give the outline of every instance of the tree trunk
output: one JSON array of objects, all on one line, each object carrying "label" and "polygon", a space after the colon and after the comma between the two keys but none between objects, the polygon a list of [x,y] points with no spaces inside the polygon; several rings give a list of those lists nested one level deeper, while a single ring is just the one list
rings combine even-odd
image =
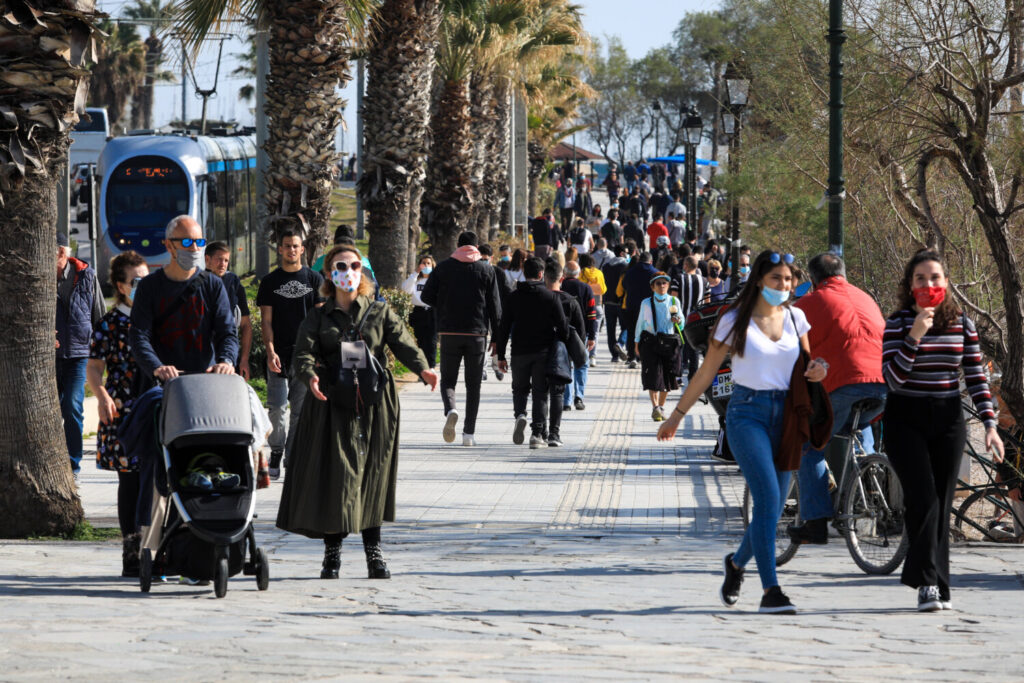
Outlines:
[{"label": "tree trunk", "polygon": [[408,249],[407,274],[415,270],[421,257],[420,246],[421,226],[420,228],[421,213],[420,209],[424,191],[423,178],[421,177],[415,180],[410,191],[408,226]]},{"label": "tree trunk", "polygon": [[527,148],[529,167],[528,171],[529,179],[529,199],[528,204],[530,216],[536,216],[538,212],[539,191],[541,174],[542,176],[547,160],[547,150],[534,140],[529,140]]},{"label": "tree trunk", "polygon": [[268,121],[268,137],[264,147],[268,157],[266,180],[267,237],[272,244],[283,231],[292,231],[303,236],[308,252],[313,253],[326,242],[329,234],[330,198],[339,155],[335,148],[336,131],[341,121],[341,100],[335,91],[349,80],[348,65],[350,37],[347,16],[349,3],[345,0],[295,0],[289,3],[267,3],[269,68],[265,109]]},{"label": "tree trunk", "polygon": [[53,324],[56,295],[55,280],[56,170],[66,162],[66,158],[49,163],[50,177],[35,177],[18,192],[4,194],[5,206],[0,209],[0,262],[6,264],[0,270],[0,328],[4,331],[0,338],[0,538],[68,534],[83,518],[83,509],[73,481],[57,398]]},{"label": "tree trunk", "polygon": [[386,0],[373,20],[373,35],[368,57],[369,78],[363,104],[364,129],[363,174],[358,189],[368,211],[369,255],[381,286],[398,287],[408,272],[411,217],[418,222],[418,211],[410,213],[412,187],[423,172],[427,151],[426,142],[430,116],[431,83],[440,17],[439,0]]},{"label": "tree trunk", "polygon": [[153,128],[153,111],[156,71],[162,61],[162,41],[154,34],[150,34],[145,43],[147,50],[147,69],[144,84],[140,96],[142,127],[148,129]]},{"label": "tree trunk", "polygon": [[431,241],[431,252],[437,261],[448,258],[455,249],[458,235],[467,225],[468,213],[474,202],[471,192],[469,173],[472,155],[469,94],[467,82],[462,80],[445,81],[431,121],[432,146],[427,168],[426,184],[422,209],[425,229]]}]

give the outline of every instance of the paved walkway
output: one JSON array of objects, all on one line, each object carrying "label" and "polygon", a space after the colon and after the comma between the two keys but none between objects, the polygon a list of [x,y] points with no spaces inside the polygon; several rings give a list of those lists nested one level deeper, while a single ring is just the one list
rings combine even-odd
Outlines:
[{"label": "paved walkway", "polygon": [[[718,419],[703,405],[686,419],[682,436],[671,446],[656,443],[649,405],[639,390],[639,373],[605,362],[592,370],[586,411],[565,414],[565,448],[534,450],[513,446],[510,382],[486,381],[475,448],[443,445],[440,398],[418,384],[404,388],[398,523],[384,528],[385,551],[395,578],[387,582],[368,582],[358,539],[345,543],[341,581],[325,582],[317,578],[323,546],[273,528],[280,484],[259,495],[258,537],[273,562],[270,591],[258,593],[252,578],[233,578],[226,598],[217,601],[209,588],[156,584],[148,597],[139,593],[136,583],[112,577],[120,559],[120,544],[0,542],[0,680],[97,679],[197,680],[268,678],[499,680],[581,679],[834,680],[1020,680],[1024,664],[1022,548],[977,546],[954,551],[954,600],[959,611],[922,615],[911,609],[916,596],[893,577],[867,577],[858,571],[840,541],[804,552],[780,570],[781,581],[802,612],[794,617],[756,615],[759,593],[754,565],[737,610],[724,609],[717,600],[720,560],[739,540],[742,479],[733,467],[716,464],[708,456]],[[116,477],[88,468],[80,490],[92,522],[114,527]]]}]

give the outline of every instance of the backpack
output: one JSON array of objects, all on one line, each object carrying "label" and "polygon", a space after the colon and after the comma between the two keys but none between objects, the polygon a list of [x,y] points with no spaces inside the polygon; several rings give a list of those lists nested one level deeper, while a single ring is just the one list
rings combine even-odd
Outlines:
[{"label": "backpack", "polygon": [[586,243],[587,229],[582,227],[578,227],[573,229],[570,233],[570,242],[574,245],[582,245]]}]

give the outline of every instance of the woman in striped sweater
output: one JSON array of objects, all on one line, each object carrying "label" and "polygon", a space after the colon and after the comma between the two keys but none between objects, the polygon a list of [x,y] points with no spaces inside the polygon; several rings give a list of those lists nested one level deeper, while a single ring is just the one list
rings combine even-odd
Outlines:
[{"label": "woman in striped sweater", "polygon": [[987,379],[983,369],[977,332],[972,321],[958,308],[948,292],[947,268],[936,251],[921,250],[907,263],[899,293],[901,307],[887,321],[883,342],[883,373],[890,390],[882,428],[887,453],[902,483],[906,507],[906,526],[910,545],[900,581],[918,590],[918,611],[951,610],[949,563],[949,513],[967,433],[960,405],[960,373],[986,428],[985,444],[1001,461],[1004,447],[996,431],[996,418]]}]

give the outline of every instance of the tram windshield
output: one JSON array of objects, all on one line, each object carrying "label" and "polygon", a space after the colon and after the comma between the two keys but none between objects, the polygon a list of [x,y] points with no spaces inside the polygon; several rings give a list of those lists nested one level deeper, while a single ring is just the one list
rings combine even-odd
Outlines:
[{"label": "tram windshield", "polygon": [[164,157],[154,156],[138,156],[123,162],[116,167],[107,182],[106,203],[107,230],[112,232],[135,231],[146,228],[163,230],[167,223],[174,217],[188,212],[189,196],[189,186],[186,175],[179,165]]}]

